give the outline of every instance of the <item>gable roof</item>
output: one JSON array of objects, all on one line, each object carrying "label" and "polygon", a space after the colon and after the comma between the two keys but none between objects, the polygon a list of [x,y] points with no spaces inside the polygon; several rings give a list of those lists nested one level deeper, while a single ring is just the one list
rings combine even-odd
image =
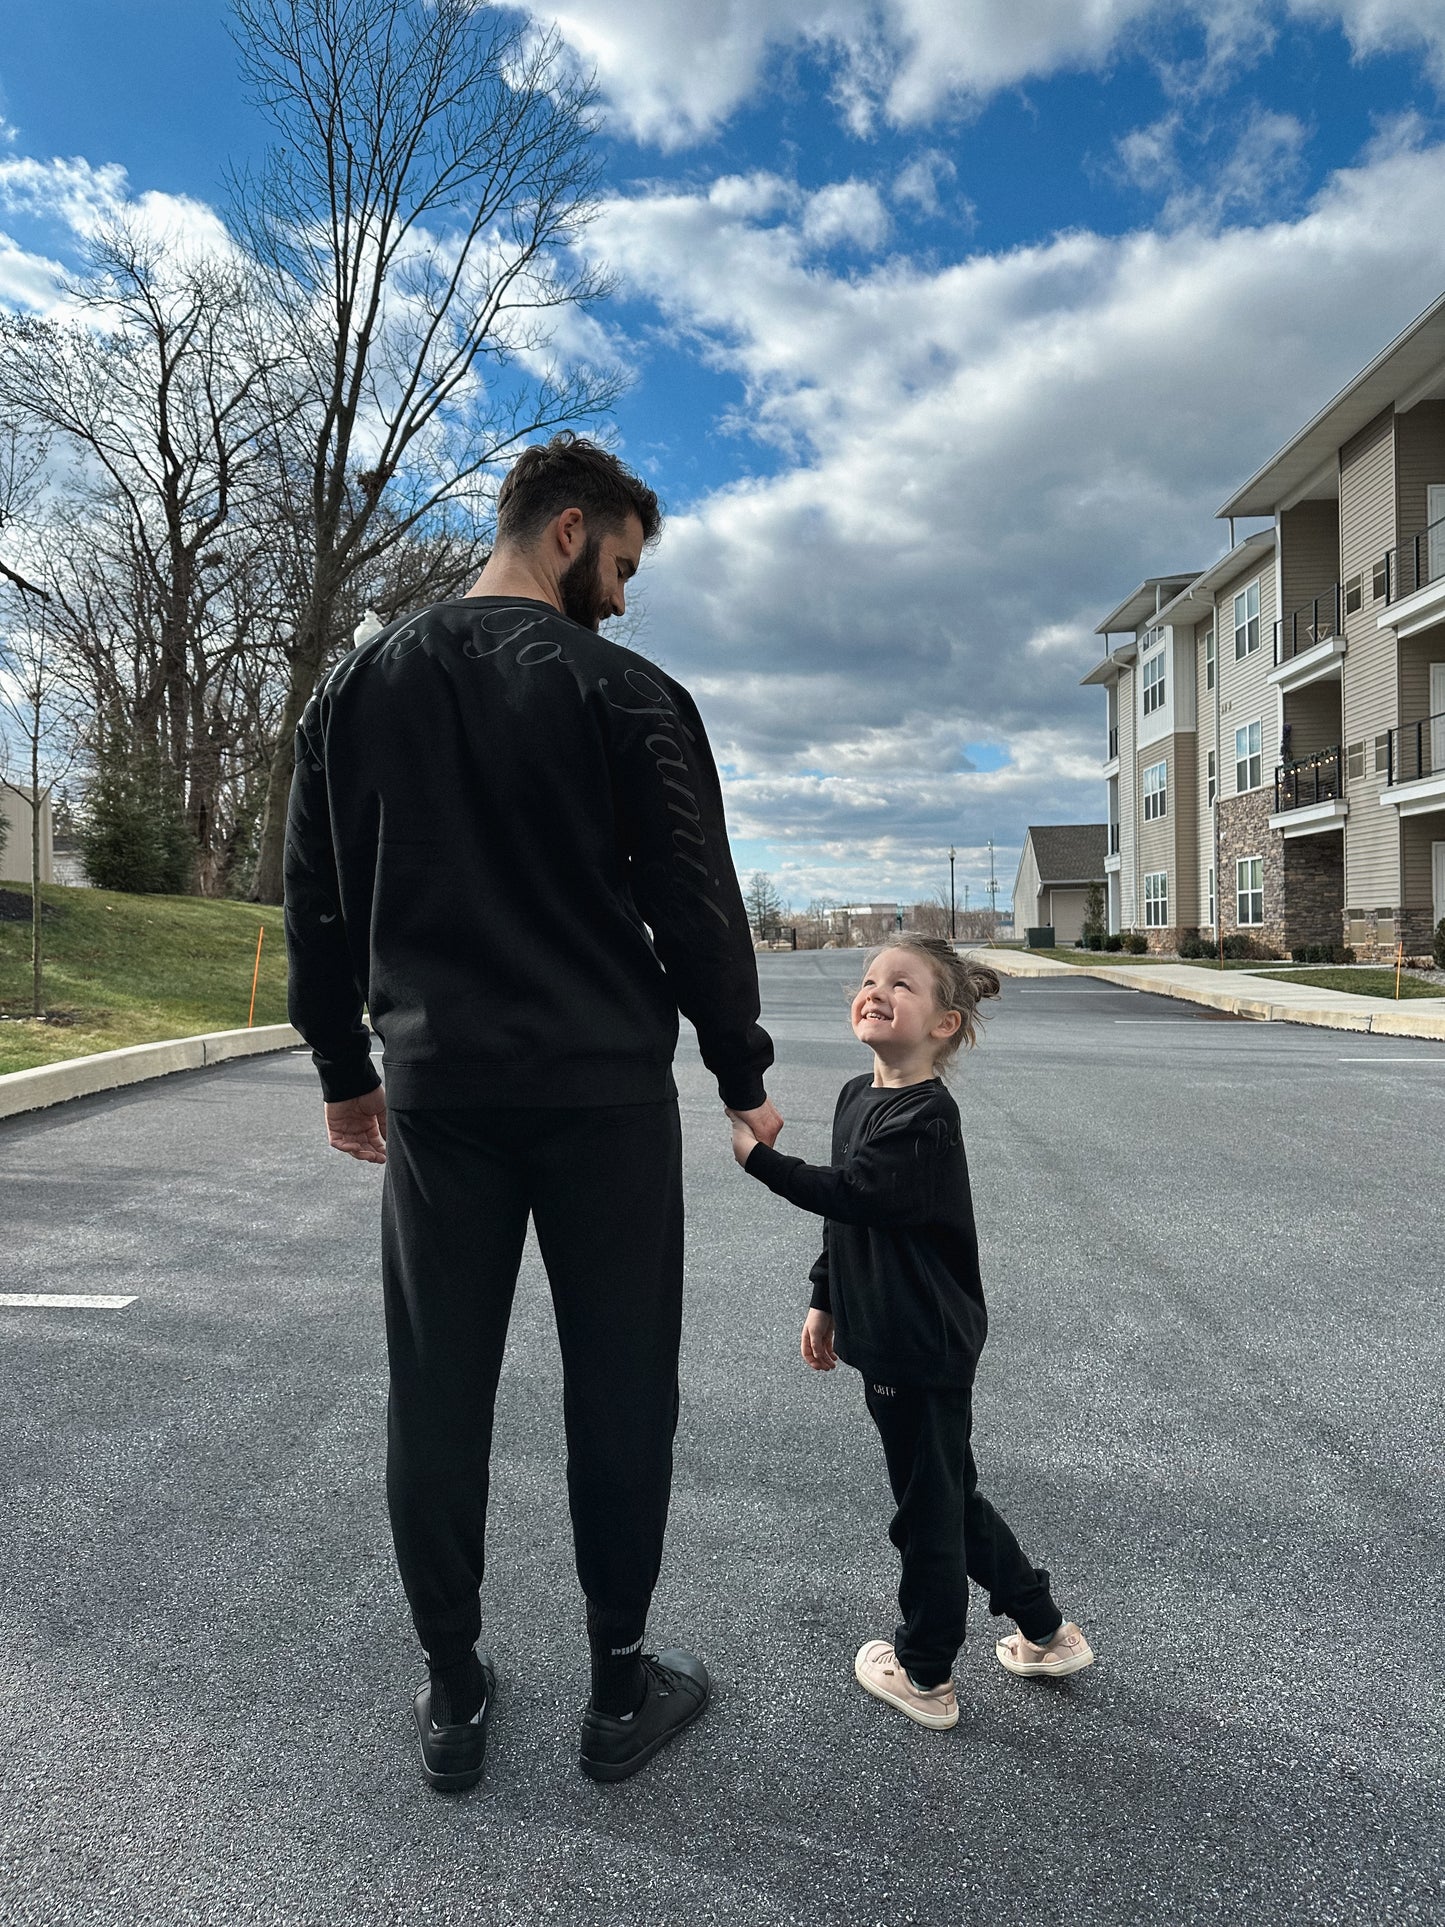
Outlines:
[{"label": "gable roof", "polygon": [[1041,883],[1058,883],[1104,881],[1104,865],[1107,852],[1107,824],[1099,823],[1044,826],[1029,826],[1026,837],[1031,841]]}]

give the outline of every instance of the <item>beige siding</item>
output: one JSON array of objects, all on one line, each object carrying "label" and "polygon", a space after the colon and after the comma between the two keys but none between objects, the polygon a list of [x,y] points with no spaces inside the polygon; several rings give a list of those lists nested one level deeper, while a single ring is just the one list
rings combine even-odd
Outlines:
[{"label": "beige siding", "polygon": [[1013,911],[1015,934],[1020,937],[1025,935],[1027,927],[1039,923],[1038,906],[1039,874],[1031,837],[1026,835],[1013,895]]},{"label": "beige siding", "polygon": [[1320,598],[1333,617],[1333,590],[1339,578],[1340,539],[1338,499],[1305,501],[1282,513],[1279,519],[1279,567],[1282,613],[1287,620],[1293,612],[1308,610],[1315,598]]},{"label": "beige siding", "polygon": [[[1136,856],[1138,891],[1134,923],[1142,929],[1144,917],[1142,876],[1163,870],[1168,876],[1170,925],[1197,924],[1201,915],[1195,860],[1198,832],[1196,745],[1194,735],[1176,733],[1137,752],[1134,772],[1140,812]],[[1164,817],[1145,822],[1142,815],[1143,770],[1162,761],[1167,769],[1167,809]]]},{"label": "beige siding", "polygon": [[1343,736],[1346,744],[1365,744],[1365,774],[1346,783],[1350,814],[1344,827],[1346,906],[1362,910],[1395,907],[1399,901],[1399,822],[1395,813],[1379,806],[1384,777],[1374,768],[1374,741],[1397,722],[1396,642],[1393,633],[1377,626],[1384,605],[1371,596],[1373,566],[1395,543],[1395,418],[1387,409],[1340,450],[1341,576],[1345,581],[1358,572],[1364,576],[1361,609],[1344,617],[1348,649],[1343,662]]},{"label": "beige siding", "polygon": [[1434,921],[1433,894],[1433,844],[1445,841],[1445,810],[1403,819],[1402,827],[1403,904]]},{"label": "beige siding", "polygon": [[1137,837],[1139,825],[1139,796],[1135,731],[1134,667],[1122,668],[1118,683],[1118,718],[1121,773],[1119,781],[1120,823],[1120,916],[1122,928],[1131,928],[1142,911],[1137,899]]},{"label": "beige siding", "polygon": [[[1262,782],[1271,784],[1278,757],[1278,694],[1267,678],[1274,665],[1271,641],[1275,616],[1275,572],[1269,556],[1221,587],[1215,598],[1220,686],[1220,793],[1226,797],[1235,794],[1234,731],[1258,719],[1262,725]],[[1261,647],[1242,659],[1235,658],[1234,598],[1258,578],[1260,585],[1261,625]]]},{"label": "beige siding", "polygon": [[[31,790],[0,781],[0,810],[9,829],[4,850],[0,857],[0,881],[30,881],[32,875],[34,816],[30,802]],[[51,805],[47,797],[42,803],[40,815],[40,873],[43,884],[53,881],[53,850]]]},{"label": "beige siding", "polygon": [[1203,922],[1208,916],[1208,871],[1214,864],[1213,820],[1208,801],[1208,753],[1215,745],[1215,691],[1207,688],[1205,643],[1213,624],[1211,619],[1196,626],[1196,712],[1198,720],[1196,735],[1196,797],[1197,829],[1195,853],[1198,920]]}]

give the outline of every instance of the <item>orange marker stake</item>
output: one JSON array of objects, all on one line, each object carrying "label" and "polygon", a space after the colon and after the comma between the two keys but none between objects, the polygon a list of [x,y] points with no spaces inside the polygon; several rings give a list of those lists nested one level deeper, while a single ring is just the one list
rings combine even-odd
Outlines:
[{"label": "orange marker stake", "polygon": [[266,927],[262,925],[259,930],[248,1020],[248,1028],[253,1027],[255,1002],[262,945]]},{"label": "orange marker stake", "polygon": [[1403,960],[1403,938],[1398,943],[1397,956],[1397,975],[1395,995],[1397,1001],[1400,996],[1401,975]]}]

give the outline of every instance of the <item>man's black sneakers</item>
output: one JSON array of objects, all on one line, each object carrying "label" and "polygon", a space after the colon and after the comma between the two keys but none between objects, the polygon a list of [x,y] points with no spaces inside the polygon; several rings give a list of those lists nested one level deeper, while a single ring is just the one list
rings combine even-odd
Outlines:
[{"label": "man's black sneakers", "polygon": [[641,1661],[647,1684],[643,1703],[631,1717],[621,1718],[601,1713],[590,1703],[583,1714],[580,1765],[585,1774],[597,1781],[618,1781],[633,1774],[705,1709],[710,1696],[710,1680],[702,1660],[681,1650],[670,1649],[657,1655],[643,1654]]},{"label": "man's black sneakers", "polygon": [[488,1657],[479,1655],[483,1679],[483,1701],[477,1713],[466,1723],[437,1726],[431,1718],[432,1687],[429,1679],[416,1693],[413,1709],[419,1739],[422,1770],[432,1786],[445,1791],[461,1791],[473,1786],[483,1773],[486,1745],[486,1729],[495,1689],[495,1672]]}]

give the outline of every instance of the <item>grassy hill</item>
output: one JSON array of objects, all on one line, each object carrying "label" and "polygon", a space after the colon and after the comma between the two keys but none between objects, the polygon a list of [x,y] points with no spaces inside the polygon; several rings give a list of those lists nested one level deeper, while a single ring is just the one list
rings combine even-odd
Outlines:
[{"label": "grassy hill", "polygon": [[46,1022],[31,1019],[29,885],[0,885],[0,1074],[104,1050],[246,1024],[259,926],[265,926],[255,1024],[285,1022],[285,951],[281,908],[186,897],[139,896],[43,885]]}]

